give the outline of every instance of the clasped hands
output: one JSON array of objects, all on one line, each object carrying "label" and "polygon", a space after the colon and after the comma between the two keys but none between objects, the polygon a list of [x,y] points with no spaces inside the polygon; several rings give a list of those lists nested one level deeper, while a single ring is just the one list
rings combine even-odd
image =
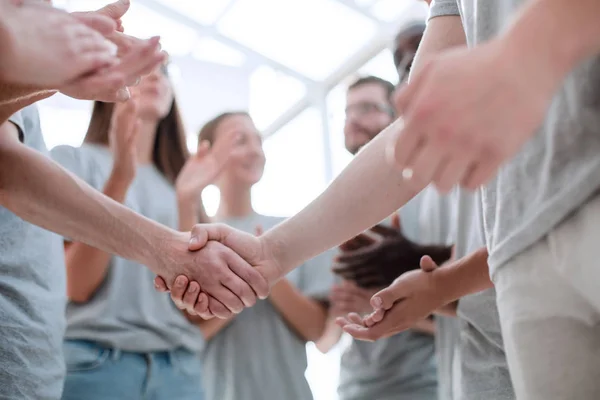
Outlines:
[{"label": "clasped hands", "polygon": [[[440,308],[447,304],[437,268],[451,258],[452,248],[447,246],[426,246],[415,243],[404,236],[400,229],[399,217],[396,213],[392,218],[392,226],[377,225],[368,232],[357,236],[340,246],[341,254],[337,257],[333,272],[345,279],[344,284],[335,287],[332,296],[333,309],[343,311],[343,316],[338,311],[336,323],[357,339],[371,341],[390,336],[413,327]],[[365,293],[373,294],[370,300],[365,299]],[[354,303],[355,310],[347,306]]]}]

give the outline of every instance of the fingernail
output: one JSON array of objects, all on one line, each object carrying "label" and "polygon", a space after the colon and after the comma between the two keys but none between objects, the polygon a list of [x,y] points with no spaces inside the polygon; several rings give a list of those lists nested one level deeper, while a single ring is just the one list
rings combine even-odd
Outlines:
[{"label": "fingernail", "polygon": [[184,285],[184,281],[183,277],[180,277],[176,278],[175,284],[178,286],[182,286]]},{"label": "fingernail", "polygon": [[190,287],[188,291],[191,293],[193,293],[197,292],[198,287],[195,285],[190,285]]},{"label": "fingernail", "polygon": [[194,247],[198,245],[199,244],[199,240],[196,236],[192,236],[190,239],[189,244],[190,246]]},{"label": "fingernail", "polygon": [[118,101],[123,102],[129,100],[130,96],[130,94],[127,88],[122,88],[118,90],[117,95],[117,99]]},{"label": "fingernail", "polygon": [[376,308],[381,308],[383,304],[382,299],[379,297],[373,297],[372,302],[373,306],[378,307]]}]

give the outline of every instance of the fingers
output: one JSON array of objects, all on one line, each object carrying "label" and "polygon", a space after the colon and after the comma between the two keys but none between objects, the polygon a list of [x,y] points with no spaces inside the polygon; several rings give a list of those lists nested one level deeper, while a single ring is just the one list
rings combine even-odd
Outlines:
[{"label": "fingers", "polygon": [[461,181],[462,186],[470,190],[474,190],[490,181],[493,177],[500,166],[500,162],[494,157],[490,156],[487,160],[481,161],[474,164],[472,170],[467,173],[463,178],[462,183]]},{"label": "fingers", "polygon": [[[186,309],[186,306],[184,302],[184,296],[188,288],[189,280],[186,276],[181,275],[177,276],[171,288],[171,298],[175,304],[179,309]],[[195,300],[191,305],[195,304]]]},{"label": "fingers", "polygon": [[369,315],[364,319],[364,322],[365,326],[370,327],[382,321],[385,316],[386,312],[384,309],[380,308],[380,309],[375,310]]},{"label": "fingers", "polygon": [[198,297],[200,293],[200,286],[196,281],[190,282],[186,291],[183,297],[182,302],[187,312],[193,315],[196,314],[195,310],[195,306],[198,301]]},{"label": "fingers", "polygon": [[428,272],[434,271],[438,266],[433,260],[430,256],[426,255],[421,258],[420,262],[420,266],[423,271]]},{"label": "fingers", "polygon": [[345,252],[336,256],[334,260],[338,263],[345,264],[365,262],[369,261],[373,256],[379,248],[378,244],[373,244],[373,245],[356,250],[351,252]]},{"label": "fingers", "polygon": [[202,292],[198,297],[198,300],[194,307],[194,312],[203,319],[208,320],[214,318],[214,314],[209,310],[209,298],[207,294]]},{"label": "fingers", "polygon": [[234,314],[222,303],[218,300],[212,296],[208,296],[208,308],[211,313],[216,317],[222,319],[226,319],[231,318]]},{"label": "fingers", "polygon": [[407,292],[404,287],[402,280],[397,279],[393,284],[386,288],[381,290],[372,297],[371,301],[371,305],[375,310],[380,309],[388,310],[392,308],[395,303],[402,300],[407,296]]},{"label": "fingers", "polygon": [[268,284],[259,272],[245,261],[238,255],[232,251],[225,253],[226,257],[226,261],[230,269],[233,273],[227,276],[222,283],[239,297],[245,307],[252,307],[256,302],[257,295],[253,289],[251,282],[256,284],[263,295],[268,294]]},{"label": "fingers", "polygon": [[437,174],[434,178],[434,183],[439,192],[443,194],[447,194],[451,191],[455,184],[460,182],[469,169],[471,163],[468,158],[454,152],[448,162],[443,169],[438,170]]},{"label": "fingers", "polygon": [[157,290],[159,292],[168,292],[169,290],[165,281],[162,277],[158,276],[156,278],[155,276],[154,282],[155,290]]},{"label": "fingers", "polygon": [[106,16],[114,20],[120,20],[130,8],[130,0],[118,0],[118,1],[111,3],[96,11],[96,13]]},{"label": "fingers", "polygon": [[379,224],[374,226],[369,230],[381,236],[386,237],[395,237],[399,236],[399,232],[397,228],[386,226],[382,224]]},{"label": "fingers", "polygon": [[344,252],[354,251],[359,249],[365,247],[372,245],[377,240],[364,233],[362,233],[343,243],[339,246],[340,250]]}]

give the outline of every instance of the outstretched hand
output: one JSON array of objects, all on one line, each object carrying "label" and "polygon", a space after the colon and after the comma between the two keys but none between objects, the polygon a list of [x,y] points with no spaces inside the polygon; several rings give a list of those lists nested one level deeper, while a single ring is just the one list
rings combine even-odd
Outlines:
[{"label": "outstretched hand", "polygon": [[435,311],[448,303],[444,296],[443,285],[435,272],[438,266],[429,256],[424,256],[421,261],[420,269],[407,272],[395,280],[393,284],[375,294],[371,300],[371,304],[374,310],[371,314],[363,317],[355,313],[337,319],[336,323],[352,336],[360,340],[373,341],[390,336],[411,328],[421,320],[425,319]]}]

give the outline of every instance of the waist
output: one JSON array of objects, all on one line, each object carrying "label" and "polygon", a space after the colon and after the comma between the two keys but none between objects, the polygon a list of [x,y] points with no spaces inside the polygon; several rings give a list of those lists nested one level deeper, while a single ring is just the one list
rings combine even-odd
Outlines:
[{"label": "waist", "polygon": [[81,339],[68,339],[64,341],[66,346],[73,345],[91,350],[97,350],[107,355],[107,357],[114,360],[118,360],[125,356],[135,356],[142,357],[147,359],[171,361],[178,358],[188,356],[196,357],[197,353],[183,347],[179,347],[169,350],[147,351],[132,351],[123,349],[99,342]]}]

